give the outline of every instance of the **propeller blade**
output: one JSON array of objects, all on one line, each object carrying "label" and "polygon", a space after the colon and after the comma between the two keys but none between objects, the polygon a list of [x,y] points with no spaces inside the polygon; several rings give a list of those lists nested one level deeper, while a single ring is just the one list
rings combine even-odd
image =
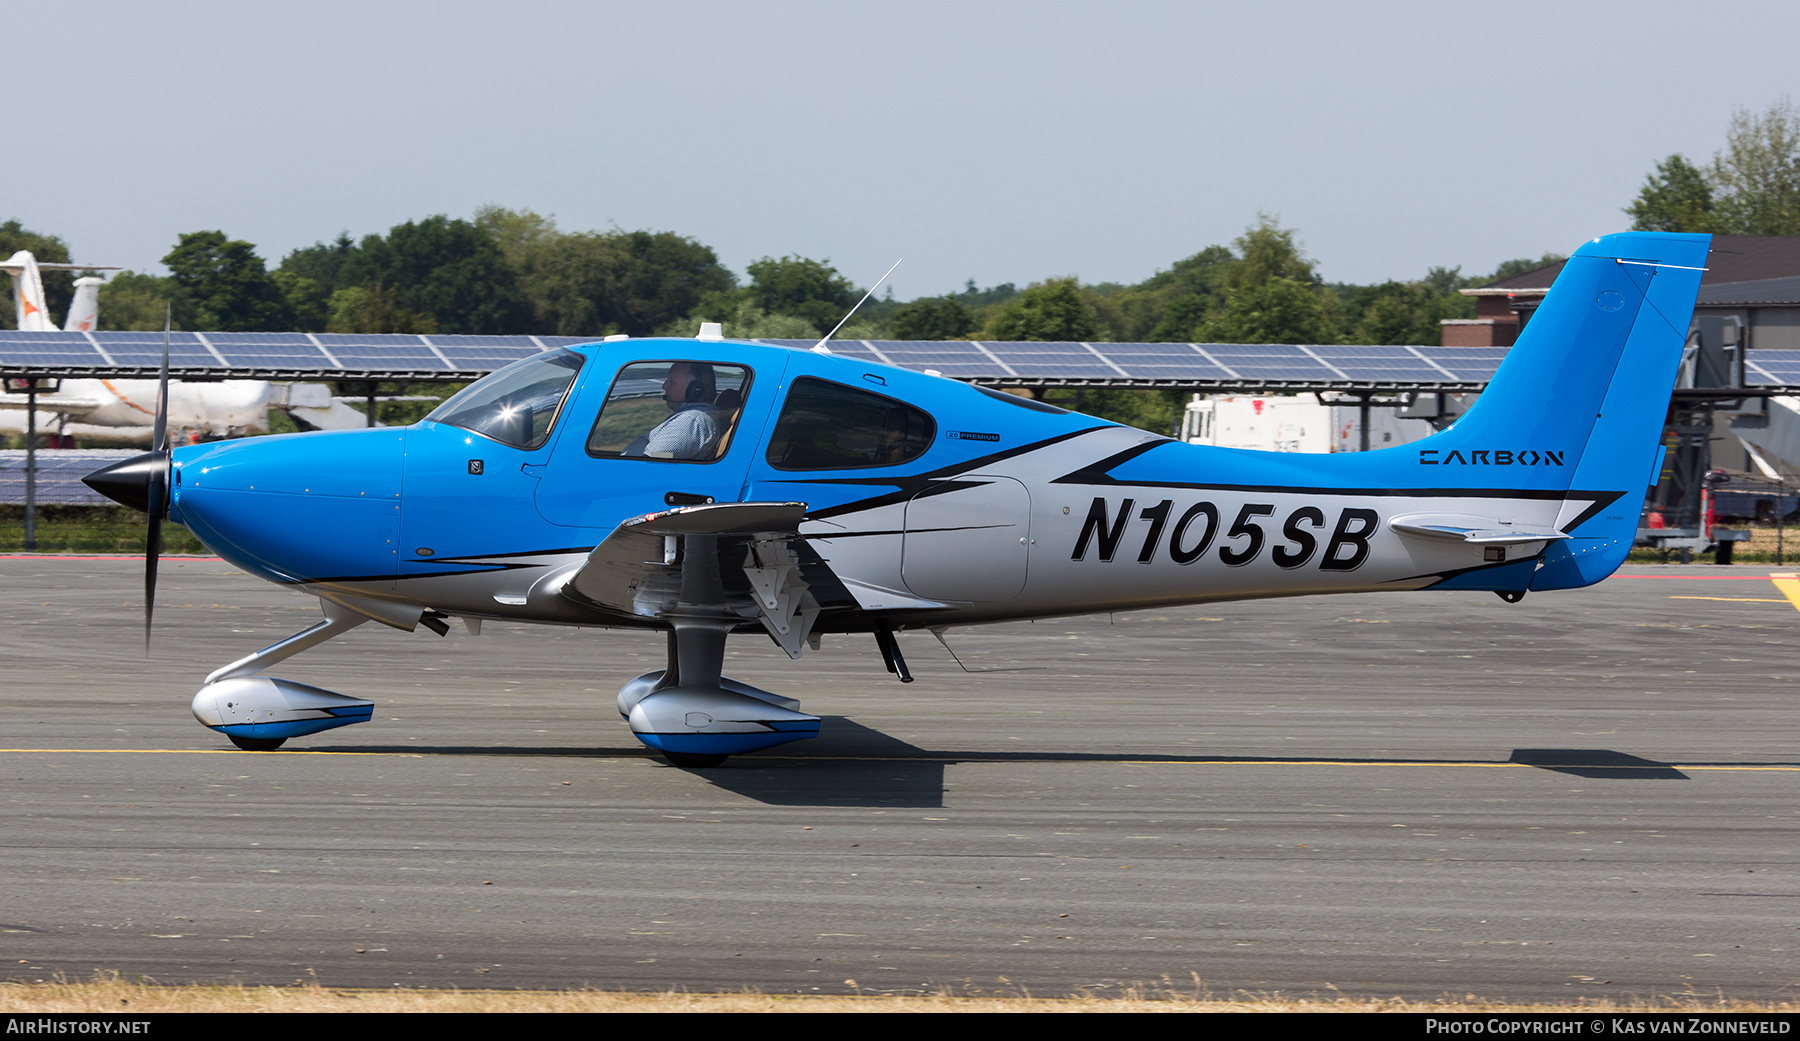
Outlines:
[{"label": "propeller blade", "polygon": [[172,319],[172,304],[166,305],[164,339],[160,369],[157,405],[154,420],[152,445],[153,451],[162,452],[168,449],[167,428],[170,342]]},{"label": "propeller blade", "polygon": [[146,654],[150,646],[158,565],[162,544],[162,522],[167,509],[169,471],[172,455],[168,442],[167,426],[170,346],[172,319],[172,304],[166,305],[164,339],[160,369],[157,402],[153,431],[153,454],[158,457],[154,469],[150,472],[146,490],[148,518],[145,553],[145,606],[144,629]]},{"label": "propeller blade", "polygon": [[146,654],[150,645],[159,557],[162,547],[162,524],[166,506],[166,495],[168,479],[166,460],[167,453],[161,453],[165,458],[165,465],[151,475],[148,491],[148,521],[146,539],[145,600],[144,632]]},{"label": "propeller blade", "polygon": [[115,501],[146,513],[145,634],[147,651],[154,604],[155,585],[162,543],[162,526],[169,507],[172,458],[172,450],[146,453],[111,465],[82,478],[89,487]]}]

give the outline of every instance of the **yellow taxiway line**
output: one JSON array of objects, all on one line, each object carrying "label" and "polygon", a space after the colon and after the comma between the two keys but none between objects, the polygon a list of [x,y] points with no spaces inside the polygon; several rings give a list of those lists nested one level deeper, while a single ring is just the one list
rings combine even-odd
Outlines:
[{"label": "yellow taxiway line", "polygon": [[1800,574],[1792,573],[1772,573],[1769,577],[1778,590],[1798,609],[1800,609]]},{"label": "yellow taxiway line", "polygon": [[[1334,759],[1311,760],[1261,759],[1234,760],[1198,758],[1191,760],[1159,759],[1116,759],[1075,762],[1070,765],[1159,766],[1400,767],[1444,767],[1498,769],[1564,769],[1568,768],[1634,770],[1661,768],[1702,771],[1800,772],[1800,765],[1729,765],[1650,761],[1629,764],[1576,762],[1547,764],[1482,761],[1369,761]],[[418,752],[297,750],[256,752],[231,749],[90,749],[68,748],[0,748],[0,754],[144,754],[233,755],[265,758],[279,756],[342,756],[432,758],[434,753]],[[924,756],[863,756],[819,757],[758,755],[757,762],[861,763],[866,762],[910,762],[965,766],[1058,762],[1071,762],[1061,758],[1008,757],[995,759]],[[627,752],[611,754],[544,755],[536,758],[629,759],[658,760],[658,755]],[[494,749],[495,754],[507,754],[507,749]]]}]

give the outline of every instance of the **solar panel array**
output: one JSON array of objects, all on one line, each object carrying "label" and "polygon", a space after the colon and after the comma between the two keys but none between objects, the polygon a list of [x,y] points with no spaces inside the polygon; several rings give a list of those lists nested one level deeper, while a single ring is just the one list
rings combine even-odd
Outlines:
[{"label": "solar panel array", "polygon": [[[952,341],[832,341],[833,353],[993,386],[1057,386],[1186,387],[1196,389],[1477,389],[1494,375],[1507,349],[1424,346]],[[578,337],[178,332],[169,337],[172,373],[185,378],[452,380],[465,381],[549,348],[595,341]],[[155,376],[163,349],[161,332],[0,332],[0,376],[123,377]],[[1800,351],[1760,350],[1751,353],[1748,369],[1752,382],[1800,387]],[[811,348],[811,340],[760,341],[800,349]]]},{"label": "solar panel array", "polygon": [[1772,349],[1752,349],[1746,355],[1745,383],[1793,386],[1800,385],[1800,350]]}]

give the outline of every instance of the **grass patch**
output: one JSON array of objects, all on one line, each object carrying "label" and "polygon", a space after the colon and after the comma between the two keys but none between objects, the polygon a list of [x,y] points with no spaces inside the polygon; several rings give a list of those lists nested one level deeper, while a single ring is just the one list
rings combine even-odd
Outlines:
[{"label": "grass patch", "polygon": [[[36,512],[37,552],[143,554],[147,521],[143,514],[124,506],[39,505]],[[0,506],[0,552],[16,553],[24,550],[24,506],[8,504]],[[211,555],[187,529],[166,522],[163,527],[163,553],[177,555]]]},{"label": "grass patch", "polygon": [[1080,995],[1058,998],[976,994],[801,996],[750,992],[714,994],[680,992],[640,993],[589,990],[565,991],[509,991],[331,988],[313,984],[288,987],[218,986],[177,987],[117,980],[91,983],[0,984],[0,1013],[334,1012],[628,1012],[797,1013],[850,1012],[884,1013],[1153,1012],[1539,1013],[1568,1012],[1795,1013],[1800,1003],[1789,1001],[1751,1002],[1695,995],[1610,999],[1577,999],[1566,1002],[1527,1004],[1463,996],[1423,1002],[1395,998],[1289,997],[1276,993],[1239,992],[1213,996],[1203,985],[1134,987],[1117,996]]},{"label": "grass patch", "polygon": [[[1790,524],[1778,528],[1773,525],[1721,525],[1721,528],[1750,531],[1750,540],[1734,543],[1732,564],[1800,566],[1800,527]],[[1680,550],[1662,550],[1638,546],[1630,551],[1628,560],[1637,563],[1680,563]],[[1693,553],[1693,563],[1713,564],[1714,553]]]}]

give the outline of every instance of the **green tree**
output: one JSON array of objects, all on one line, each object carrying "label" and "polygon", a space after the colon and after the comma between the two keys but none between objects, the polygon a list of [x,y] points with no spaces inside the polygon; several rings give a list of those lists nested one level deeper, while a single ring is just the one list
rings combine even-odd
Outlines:
[{"label": "green tree", "polygon": [[[6,258],[21,250],[30,251],[39,262],[71,263],[67,245],[58,237],[34,232],[24,228],[18,220],[14,219],[0,224],[0,259]],[[44,271],[42,275],[46,306],[60,324],[72,302],[74,273],[65,271]],[[16,313],[13,307],[0,307],[0,328],[16,329]]]},{"label": "green tree", "polygon": [[341,274],[346,261],[357,251],[357,247],[346,230],[330,243],[318,242],[310,247],[296,248],[285,257],[278,271],[309,280],[317,286],[319,294],[326,299],[343,285]]},{"label": "green tree", "polygon": [[531,300],[541,329],[570,336],[622,333],[644,336],[693,311],[707,294],[732,290],[736,279],[709,247],[673,233],[631,232],[557,234],[533,245],[527,253],[521,281]]},{"label": "green tree", "polygon": [[975,313],[954,296],[923,298],[903,305],[894,311],[889,321],[893,337],[904,340],[948,340],[965,338],[979,325]]},{"label": "green tree", "polygon": [[1473,317],[1473,300],[1456,292],[1463,282],[1457,269],[1434,268],[1425,280],[1405,283],[1391,281],[1380,285],[1340,287],[1348,342],[1369,344],[1411,344],[1434,345],[1442,341],[1441,321],[1445,319]]},{"label": "green tree", "polygon": [[872,317],[866,318],[859,312],[834,333],[832,341],[879,340],[896,339],[891,327],[884,320]]},{"label": "green tree", "polygon": [[396,293],[401,306],[434,319],[442,332],[456,334],[521,334],[535,331],[531,305],[518,286],[518,275],[490,234],[470,222],[439,215],[393,227],[387,236],[369,235],[345,257],[336,281],[337,287],[382,285]]},{"label": "green tree", "polygon": [[[972,278],[967,280],[963,291],[945,297],[966,308],[973,320],[973,325],[964,336],[971,335],[982,328],[1006,304],[1021,295],[1015,284],[1007,282],[981,289]],[[866,315],[877,322],[885,320],[892,330],[894,317],[901,308],[911,305],[890,301],[872,301],[858,316]]]},{"label": "green tree", "polygon": [[526,269],[536,248],[560,236],[553,217],[542,216],[529,209],[511,210],[494,205],[487,205],[477,209],[474,221],[475,226],[488,233],[514,268],[522,272]]},{"label": "green tree", "polygon": [[1145,282],[1111,298],[1101,309],[1104,316],[1109,310],[1122,316],[1113,322],[1116,328],[1115,339],[1132,341],[1177,342],[1191,341],[1197,338],[1208,314],[1223,301],[1229,274],[1238,261],[1229,248],[1215,245],[1176,262],[1168,271],[1158,273]]},{"label": "green tree", "polygon": [[1152,341],[1327,343],[1341,339],[1337,298],[1318,281],[1313,262],[1302,254],[1295,230],[1282,228],[1272,215],[1259,214],[1256,222],[1234,241],[1234,249],[1214,245],[1177,263],[1137,288],[1156,294],[1154,309],[1145,308],[1146,316],[1155,318],[1141,338]]},{"label": "green tree", "polygon": [[828,330],[837,324],[861,296],[854,285],[829,264],[829,260],[821,261],[791,255],[780,258],[764,257],[748,265],[751,281],[746,296],[766,313],[788,315],[801,318],[820,330]]},{"label": "green tree", "polygon": [[1226,246],[1212,245],[1191,256],[1175,262],[1168,272],[1155,275],[1147,284],[1153,287],[1159,285],[1173,285],[1187,293],[1214,294],[1222,290],[1233,262],[1237,259]]},{"label": "green tree", "polygon": [[1488,279],[1474,279],[1477,284],[1510,278],[1557,264],[1568,258],[1563,253],[1548,252],[1539,258],[1519,258],[1502,262]]},{"label": "green tree", "polygon": [[1223,302],[1223,295],[1201,294],[1185,294],[1171,299],[1158,316],[1158,321],[1142,339],[1149,342],[1192,342],[1205,340],[1204,331],[1208,318]]},{"label": "green tree", "polygon": [[532,306],[537,328],[543,332],[566,336],[603,335],[622,331],[614,319],[624,258],[607,236],[591,234],[556,234],[523,244],[516,237],[503,247],[509,256],[519,256],[520,284]]},{"label": "green tree", "polygon": [[173,279],[122,270],[99,289],[98,302],[101,328],[110,330],[139,331],[162,330],[167,310],[177,294]]},{"label": "green tree", "polygon": [[1339,339],[1339,324],[1333,299],[1317,285],[1277,275],[1256,283],[1247,283],[1230,291],[1222,307],[1212,312],[1202,327],[1200,338],[1209,342],[1232,343],[1333,343]]},{"label": "green tree", "polygon": [[982,338],[998,340],[1089,341],[1096,339],[1098,331],[1097,312],[1081,292],[1074,277],[1037,283],[1029,287],[1015,300],[1003,306],[990,321]]},{"label": "green tree", "polygon": [[732,293],[716,293],[709,296],[686,318],[672,320],[654,331],[655,336],[690,337],[696,334],[702,321],[722,323],[724,336],[740,339],[793,339],[816,340],[823,332],[803,318],[765,312],[739,290]]},{"label": "green tree", "polygon": [[229,332],[290,330],[294,325],[294,315],[278,284],[270,276],[251,242],[227,239],[221,230],[182,234],[176,247],[162,259],[173,279],[175,313],[185,329]]},{"label": "green tree", "polygon": [[1688,232],[1714,232],[1716,223],[1713,194],[1705,174],[1680,154],[1673,154],[1657,166],[1656,172],[1648,177],[1636,200],[1623,211],[1633,219],[1632,230],[1643,231]]},{"label": "green tree", "polygon": [[350,286],[337,290],[330,299],[330,315],[324,330],[335,333],[426,334],[438,332],[435,319],[404,307],[396,292],[377,282],[367,286]]},{"label": "green tree", "polygon": [[1053,389],[1043,392],[1042,400],[1057,406],[1125,425],[1164,435],[1173,435],[1179,432],[1179,422],[1190,394],[1180,391],[1146,391],[1105,388],[1084,388],[1080,389]]},{"label": "green tree", "polygon": [[643,336],[658,325],[690,311],[706,293],[731,290],[736,284],[736,277],[718,259],[713,250],[695,240],[673,233],[642,230],[611,234],[625,264],[617,279],[618,291],[611,320],[621,331]]},{"label": "green tree", "polygon": [[1294,230],[1279,227],[1276,217],[1260,213],[1256,223],[1234,242],[1238,260],[1226,270],[1226,284],[1229,289],[1256,285],[1279,278],[1302,284],[1317,283],[1314,264],[1301,253]]},{"label": "green tree", "polygon": [[1256,223],[1234,242],[1237,258],[1225,271],[1223,300],[1208,311],[1197,332],[1199,338],[1214,342],[1265,343],[1335,343],[1342,337],[1336,296],[1318,282],[1313,263],[1301,253],[1294,230],[1281,228],[1272,216],[1260,213]]},{"label": "green tree", "polygon": [[956,299],[965,306],[979,313],[990,307],[1006,303],[1017,297],[1019,292],[1014,283],[1003,283],[983,289],[978,287],[975,279],[971,278],[966,281],[964,292],[956,294]]},{"label": "green tree", "polygon": [[1785,97],[1759,117],[1739,108],[1733,115],[1725,149],[1716,154],[1709,172],[1718,218],[1718,229],[1727,233],[1755,235],[1800,235],[1800,115]]},{"label": "green tree", "polygon": [[641,337],[693,311],[707,293],[733,290],[737,278],[719,262],[713,250],[691,239],[669,232],[631,231],[565,233],[557,229],[553,219],[529,211],[487,206],[477,212],[475,225],[489,234],[518,274],[520,287],[530,302],[539,331],[572,336],[624,333]]},{"label": "green tree", "polygon": [[297,331],[316,332],[325,331],[330,313],[330,294],[317,282],[288,270],[278,269],[270,274],[293,316],[293,329]]}]

